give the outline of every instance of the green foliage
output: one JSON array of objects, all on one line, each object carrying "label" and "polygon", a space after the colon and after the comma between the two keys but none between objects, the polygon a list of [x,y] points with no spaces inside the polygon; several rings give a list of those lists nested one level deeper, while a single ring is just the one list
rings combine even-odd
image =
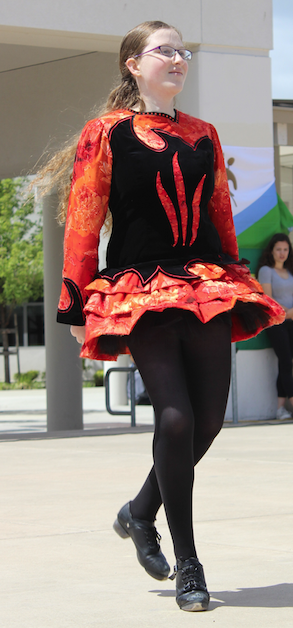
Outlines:
[{"label": "green foliage", "polygon": [[103,386],[104,384],[104,374],[103,370],[97,370],[94,374],[94,382],[95,386]]},{"label": "green foliage", "polygon": [[0,391],[5,390],[17,390],[38,389],[45,389],[45,382],[34,381],[29,384],[25,382],[13,382],[15,383],[0,382]]},{"label": "green foliage", "polygon": [[[15,306],[24,302],[36,300],[43,295],[43,261],[42,228],[39,214],[34,214],[34,198],[25,198],[23,192],[26,182],[22,179],[5,179],[0,182],[0,306],[4,307],[11,312]],[[4,322],[2,314],[2,327]]]},{"label": "green foliage", "polygon": [[36,380],[39,375],[39,371],[35,370],[31,370],[24,373],[15,373],[14,378],[17,382],[22,383],[30,384],[35,380]]}]

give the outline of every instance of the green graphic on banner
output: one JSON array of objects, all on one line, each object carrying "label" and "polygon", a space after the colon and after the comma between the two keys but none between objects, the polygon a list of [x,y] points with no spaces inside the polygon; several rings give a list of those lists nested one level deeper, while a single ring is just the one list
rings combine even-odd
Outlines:
[{"label": "green graphic on banner", "polygon": [[[286,205],[278,195],[278,204],[259,220],[246,230],[241,233],[237,238],[239,249],[239,257],[250,260],[249,268],[252,274],[255,274],[258,262],[261,255],[262,251],[268,243],[273,235],[280,232],[288,234],[293,227],[293,217]],[[267,348],[271,346],[268,339],[266,332],[264,331],[256,337],[246,341],[236,343],[237,350],[250,350]]]},{"label": "green graphic on banner", "polygon": [[[278,195],[278,204],[263,217],[246,230],[241,233],[237,238],[239,248],[244,249],[258,249],[262,251],[268,243],[272,236],[276,233],[283,232],[287,234],[293,226],[293,217],[286,205]],[[251,272],[255,270],[250,266]]]}]

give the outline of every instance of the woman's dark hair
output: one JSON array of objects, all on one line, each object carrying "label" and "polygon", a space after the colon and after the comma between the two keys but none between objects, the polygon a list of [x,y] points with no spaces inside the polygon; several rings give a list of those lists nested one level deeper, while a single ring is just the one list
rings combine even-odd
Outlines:
[{"label": "woman's dark hair", "polygon": [[272,252],[275,245],[279,242],[286,242],[289,246],[289,253],[287,258],[284,263],[284,267],[289,270],[290,273],[293,274],[293,255],[292,246],[289,238],[286,234],[282,233],[276,233],[271,239],[266,247],[263,251],[261,256],[257,267],[256,276],[258,276],[258,273],[261,267],[264,266],[274,267],[275,264]]}]

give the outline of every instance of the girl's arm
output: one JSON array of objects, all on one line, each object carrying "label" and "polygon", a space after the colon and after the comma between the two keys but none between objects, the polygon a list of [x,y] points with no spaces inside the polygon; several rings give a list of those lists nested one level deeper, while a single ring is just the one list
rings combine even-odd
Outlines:
[{"label": "girl's arm", "polygon": [[215,128],[210,124],[210,132],[214,150],[214,175],[215,179],[214,186],[214,191],[208,205],[209,215],[219,234],[222,246],[223,252],[228,254],[236,260],[239,260],[238,249],[232,213],[230,198],[230,194],[223,154],[219,139]]},{"label": "girl's arm", "polygon": [[58,322],[70,324],[74,327],[85,325],[85,317],[83,311],[87,297],[85,290],[86,286],[93,280],[98,268],[98,250],[100,231],[105,219],[109,199],[112,169],[112,155],[107,135],[102,121],[98,119],[90,121],[85,127],[79,141],[76,154],[65,230],[64,245],[63,285],[59,302],[57,320]]}]

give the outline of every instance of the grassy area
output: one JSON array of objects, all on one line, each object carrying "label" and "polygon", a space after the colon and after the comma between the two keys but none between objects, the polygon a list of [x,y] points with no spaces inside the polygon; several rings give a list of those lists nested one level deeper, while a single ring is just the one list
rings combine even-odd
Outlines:
[{"label": "grassy area", "polygon": [[3,390],[14,390],[35,389],[45,389],[46,387],[46,383],[42,381],[34,381],[29,383],[25,382],[16,382],[10,383],[0,382],[0,391]]},{"label": "grassy area", "polygon": [[[38,371],[28,371],[28,372],[15,375],[16,381],[10,383],[0,382],[0,390],[13,390],[36,389],[46,389],[45,373],[40,374]],[[83,387],[90,387],[103,386],[103,371],[99,370],[94,373],[94,380],[83,381]],[[41,377],[41,380],[37,379],[37,378]]]}]

